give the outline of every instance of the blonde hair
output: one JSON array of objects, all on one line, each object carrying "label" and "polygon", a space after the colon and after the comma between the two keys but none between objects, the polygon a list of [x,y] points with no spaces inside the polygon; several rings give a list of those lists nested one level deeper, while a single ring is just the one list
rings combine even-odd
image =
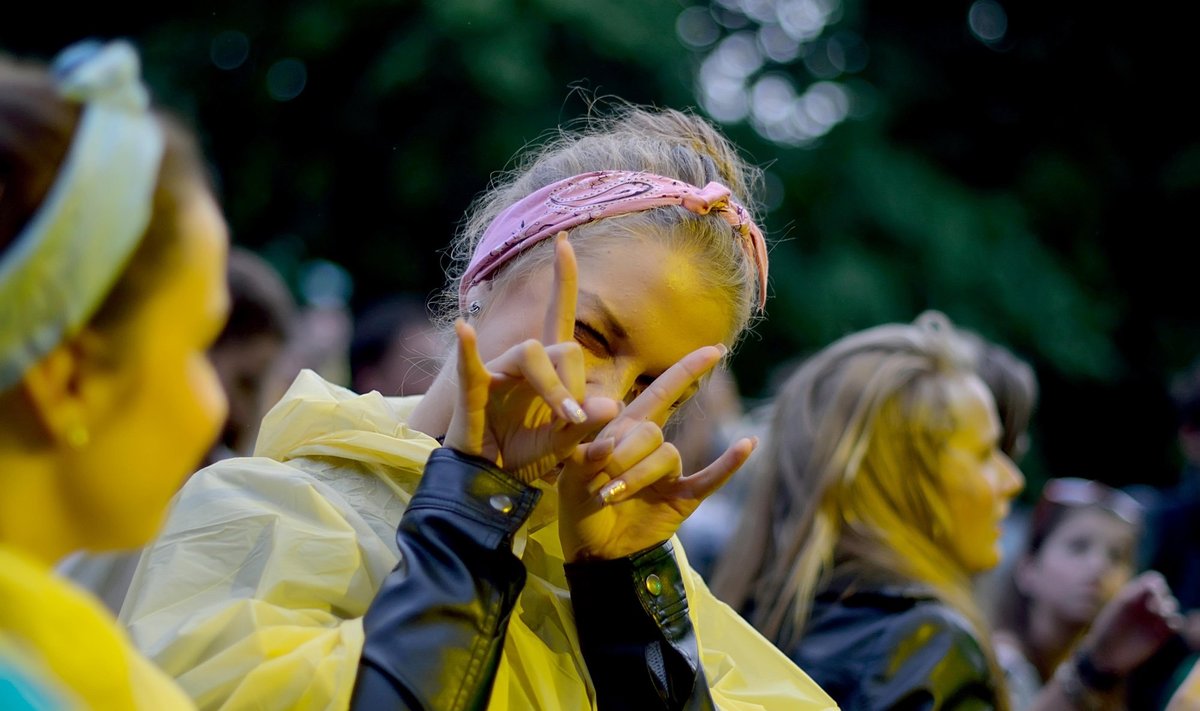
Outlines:
[{"label": "blonde hair", "polygon": [[1016,463],[1023,457],[1031,419],[1037,403],[1039,391],[1036,373],[1030,364],[999,343],[989,341],[972,332],[959,331],[975,354],[977,372],[993,395],[1002,428],[1002,435],[999,445],[1001,450]]},{"label": "blonde hair", "polygon": [[[608,113],[588,115],[575,127],[560,128],[550,139],[519,157],[516,168],[500,175],[470,209],[451,248],[450,284],[441,297],[439,312],[443,323],[459,315],[458,284],[476,246],[488,226],[504,209],[544,186],[581,173],[602,170],[644,171],[682,180],[701,187],[712,181],[723,183],[754,218],[754,195],[761,181],[761,173],[740,157],[732,144],[710,123],[692,114],[671,109],[657,110],[621,104]],[[725,221],[715,215],[699,216],[681,207],[663,207],[643,212],[608,218],[576,228],[571,233],[571,243],[582,257],[610,238],[623,240],[660,239],[673,249],[693,258],[705,290],[725,295],[734,312],[733,335],[736,339],[751,323],[757,296],[757,274]],[[551,240],[545,240],[515,259],[492,280],[492,288],[498,291],[551,261]]]},{"label": "blonde hair", "polygon": [[949,405],[953,387],[974,374],[970,350],[943,314],[926,311],[911,325],[889,324],[846,336],[805,361],[778,394],[761,470],[734,537],[717,570],[713,590],[736,609],[753,602],[752,621],[759,630],[785,648],[793,647],[802,636],[817,589],[835,570],[927,585],[938,599],[967,617],[999,683],[986,624],[971,594],[969,574],[946,545],[953,532],[938,464],[939,452],[956,426]]}]

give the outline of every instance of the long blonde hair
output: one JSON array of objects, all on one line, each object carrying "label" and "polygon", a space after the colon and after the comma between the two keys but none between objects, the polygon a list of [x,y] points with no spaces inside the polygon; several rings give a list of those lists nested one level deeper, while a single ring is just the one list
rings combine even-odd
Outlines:
[{"label": "long blonde hair", "polygon": [[973,376],[972,353],[943,314],[928,311],[910,325],[885,325],[846,336],[805,361],[779,392],[760,472],[733,539],[717,569],[713,591],[737,609],[753,604],[752,624],[786,650],[802,637],[816,591],[834,570],[923,585],[969,620],[995,673],[987,626],[971,594],[969,575],[946,543],[953,533],[937,462],[941,448],[955,426],[949,406],[950,390],[965,377]]}]

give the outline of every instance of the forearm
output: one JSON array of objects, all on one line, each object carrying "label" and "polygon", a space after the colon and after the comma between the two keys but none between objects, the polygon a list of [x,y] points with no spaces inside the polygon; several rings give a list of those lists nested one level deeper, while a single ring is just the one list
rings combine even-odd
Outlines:
[{"label": "forearm", "polygon": [[714,706],[700,662],[681,574],[669,542],[618,560],[570,563],[566,568],[581,647],[595,689],[599,709],[710,709]]},{"label": "forearm", "polygon": [[397,534],[400,562],[384,583],[364,618],[365,641],[352,703],[353,709],[476,709],[487,705],[511,611],[525,582],[525,569],[511,551],[512,536],[532,511],[541,493],[512,479],[486,461],[441,448],[430,457],[423,478],[400,523]]}]

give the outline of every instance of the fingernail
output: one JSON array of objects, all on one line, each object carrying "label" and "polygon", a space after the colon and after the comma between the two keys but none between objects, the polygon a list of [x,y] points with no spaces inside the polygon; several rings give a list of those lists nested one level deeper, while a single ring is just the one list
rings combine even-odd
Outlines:
[{"label": "fingernail", "polygon": [[604,505],[610,504],[613,498],[624,492],[627,488],[626,483],[622,480],[616,480],[606,485],[600,492],[600,497]]},{"label": "fingernail", "polygon": [[719,343],[715,345],[721,353],[722,358],[723,357],[728,354],[729,350],[727,346],[726,347],[723,343]]},{"label": "fingernail", "polygon": [[570,420],[578,424],[586,423],[587,416],[581,406],[572,398],[565,398],[562,403],[563,408],[566,412]]}]

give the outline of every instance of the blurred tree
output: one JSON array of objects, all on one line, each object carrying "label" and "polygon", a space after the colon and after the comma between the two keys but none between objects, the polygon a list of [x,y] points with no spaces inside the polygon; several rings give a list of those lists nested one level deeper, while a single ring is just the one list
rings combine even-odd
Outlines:
[{"label": "blurred tree", "polygon": [[48,60],[63,45],[86,36],[129,36],[139,44],[149,80],[158,100],[192,118],[201,131],[220,182],[224,206],[238,242],[265,252],[295,281],[300,264],[315,257],[335,259],[355,275],[355,299],[364,304],[395,290],[433,291],[442,285],[440,253],[470,201],[523,144],[587,110],[586,96],[613,93],[631,101],[685,104],[690,101],[689,57],[674,40],[672,29],[679,7],[672,3],[594,3],[577,0],[363,0],[345,3],[311,0],[281,5],[185,1],[149,11],[82,5],[75,14],[34,7],[21,23],[0,23],[0,49]]},{"label": "blurred tree", "polygon": [[[776,297],[758,343],[751,343],[741,358],[770,362],[772,352],[805,352],[849,331],[934,308],[1031,358],[1044,385],[1033,454],[1026,467],[1034,491],[1048,473],[1094,477],[1118,484],[1171,482],[1179,468],[1165,383],[1200,352],[1200,309],[1193,290],[1200,281],[1187,217],[1200,192],[1199,110],[1189,97],[1197,22],[1191,7],[1178,5],[1142,11],[1127,5],[988,0],[919,5],[841,0],[718,0],[683,11],[688,31],[680,34],[697,52],[698,98],[713,114],[727,119],[741,145],[760,155],[775,155],[773,226],[792,236],[773,252]],[[825,99],[843,92],[850,99],[844,112],[829,111]]]},{"label": "blurred tree", "polygon": [[1200,354],[1200,328],[1190,214],[1200,188],[1200,114],[1190,100],[1197,25],[1189,7],[992,0],[914,5],[854,0],[612,0],[356,0],[273,4],[183,0],[169,5],[31,5],[0,25],[0,49],[43,59],[82,36],[129,36],[141,46],[155,95],[199,124],[237,241],[266,253],[295,284],[311,259],[333,259],[354,274],[357,304],[400,289],[431,293],[442,285],[442,250],[468,204],[520,147],[588,110],[588,96],[614,95],[636,102],[681,107],[698,104],[721,121],[753,160],[768,167],[765,224],[775,239],[770,317],[745,344],[734,365],[744,394],[767,396],[772,368],[854,330],[933,308],[1032,359],[1044,387],[1028,471],[1033,489],[1045,474],[1090,476],[1118,484],[1170,482],[1178,466],[1165,387],[1170,375]]}]

